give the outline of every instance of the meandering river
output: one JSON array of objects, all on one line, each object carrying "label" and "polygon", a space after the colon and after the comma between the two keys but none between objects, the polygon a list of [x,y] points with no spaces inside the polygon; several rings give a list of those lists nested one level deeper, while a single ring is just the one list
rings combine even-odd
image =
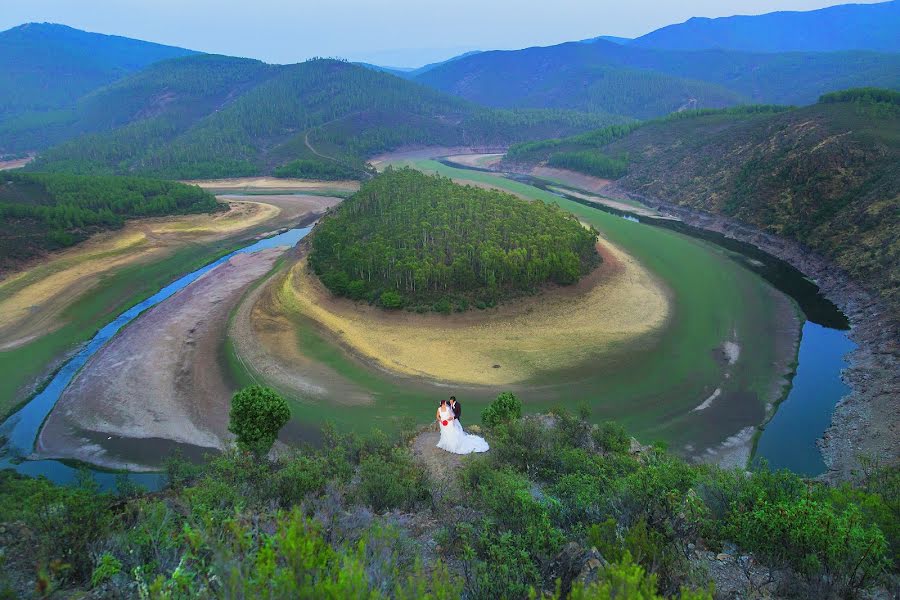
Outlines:
[{"label": "meandering river", "polygon": [[[91,357],[123,327],[147,310],[157,305],[192,283],[206,273],[238,254],[255,252],[279,246],[292,247],[310,232],[311,226],[292,230],[259,241],[229,254],[176,280],[145,300],[127,310],[103,328],[73,357],[60,368],[47,385],[22,408],[7,419],[0,427],[0,439],[4,440],[0,453],[0,469],[11,468],[22,474],[33,476],[44,476],[58,483],[69,483],[75,481],[79,469],[62,461],[50,460],[28,460],[33,451],[35,440],[44,422],[67,386]],[[159,473],[131,473],[128,478],[150,489],[158,489],[164,478]],[[103,489],[111,489],[115,487],[118,474],[106,471],[91,469],[95,479]]]},{"label": "meandering river", "polygon": [[[816,286],[790,265],[750,245],[676,221],[639,217],[639,221],[648,227],[665,227],[717,244],[725,248],[745,267],[755,272],[795,300],[806,316],[798,357],[799,364],[790,391],[760,435],[756,446],[755,461],[763,457],[774,468],[787,468],[806,475],[818,475],[826,468],[815,444],[828,426],[834,406],[849,390],[840,377],[841,370],[847,366],[844,357],[854,347],[846,335],[847,319],[834,305],[822,296]],[[165,300],[236,254],[251,253],[277,246],[293,246],[311,230],[308,226],[262,240],[230,254],[169,284],[154,295],[124,312],[103,328],[73,357],[60,369],[42,391],[0,426],[0,468],[12,468],[23,474],[33,476],[43,475],[58,483],[68,483],[76,480],[78,468],[57,460],[30,460],[36,437],[42,425],[64,390],[90,358],[123,327],[142,313]],[[163,482],[163,475],[156,473],[135,473],[129,475],[131,480],[150,489],[158,488]],[[92,469],[93,476],[103,489],[114,489],[119,474]],[[615,214],[620,212],[568,195],[570,200]],[[528,184],[546,189],[547,182],[530,177]],[[633,215],[622,214],[625,218],[636,219]]]}]

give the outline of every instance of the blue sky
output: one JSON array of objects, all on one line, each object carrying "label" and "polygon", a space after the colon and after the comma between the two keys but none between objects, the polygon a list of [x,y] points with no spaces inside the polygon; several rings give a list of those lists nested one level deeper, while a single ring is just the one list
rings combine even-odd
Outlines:
[{"label": "blue sky", "polygon": [[[842,3],[828,0],[603,0],[379,0],[251,0],[28,0],[20,2],[6,0],[0,14],[0,30],[26,22],[56,22],[87,30],[120,35],[186,47],[202,51],[249,57],[280,63],[297,62],[313,56],[333,56],[393,66],[418,66],[474,49],[509,49],[558,43],[603,35],[638,36],[651,30],[695,16],[713,17],[740,14],[758,14],[780,10],[809,10]],[[855,0],[860,4],[879,0]]]}]

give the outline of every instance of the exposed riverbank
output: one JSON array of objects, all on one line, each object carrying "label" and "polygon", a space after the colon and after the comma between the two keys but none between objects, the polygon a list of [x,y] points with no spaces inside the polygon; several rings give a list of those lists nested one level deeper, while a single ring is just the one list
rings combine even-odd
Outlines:
[{"label": "exposed riverbank", "polygon": [[[271,270],[280,256],[296,241],[296,237],[279,243],[281,235],[255,245],[274,244],[252,253],[239,252],[134,321],[94,355],[65,390],[42,429],[36,445],[37,458],[73,459],[109,468],[125,468],[134,471],[160,468],[160,459],[177,446],[213,449],[222,449],[230,436],[227,432],[228,401],[234,389],[219,359],[230,312],[249,286]],[[340,199],[312,196],[294,196],[278,199],[284,210],[306,224]]]},{"label": "exposed riverbank", "polygon": [[848,480],[860,466],[860,456],[868,456],[884,464],[898,462],[900,445],[900,426],[896,420],[900,410],[900,350],[896,315],[892,316],[873,294],[852,280],[825,258],[810,251],[798,243],[755,229],[722,216],[683,207],[659,199],[646,197],[613,184],[604,189],[604,194],[616,198],[639,201],[663,213],[677,218],[691,225],[720,233],[751,244],[791,264],[817,283],[824,295],[830,299],[846,314],[851,324],[850,338],[857,346],[847,357],[849,366],[841,375],[852,391],[835,407],[830,426],[819,443],[828,472],[821,477],[834,481]]}]

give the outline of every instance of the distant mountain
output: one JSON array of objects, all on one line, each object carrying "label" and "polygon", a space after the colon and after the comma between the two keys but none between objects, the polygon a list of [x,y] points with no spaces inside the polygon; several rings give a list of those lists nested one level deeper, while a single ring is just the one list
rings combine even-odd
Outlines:
[{"label": "distant mountain", "polygon": [[834,89],[868,86],[900,89],[900,55],[868,52],[808,53],[752,53],[720,50],[690,51],[655,50],[597,40],[592,43],[573,43],[511,51],[485,52],[438,66],[416,77],[418,81],[435,88],[489,106],[508,107],[559,108],[592,111],[597,110],[639,118],[648,118],[687,108],[722,107],[748,102],[765,103],[802,104],[813,102],[822,94]]},{"label": "distant mountain", "polygon": [[583,171],[620,162],[625,165],[616,182],[618,188],[644,196],[722,214],[800,242],[829,257],[858,280],[879,291],[900,318],[900,208],[900,92],[869,89],[828,94],[817,104],[795,109],[745,108],[709,113],[676,115],[635,126],[605,129],[570,138],[531,143],[511,148],[508,156],[518,163],[546,162]]},{"label": "distant mountain", "polygon": [[582,43],[592,43],[598,41],[605,41],[620,44],[627,44],[633,41],[633,38],[628,38],[616,36],[605,35],[601,35],[596,37],[587,39],[582,41]]},{"label": "distant mountain", "polygon": [[683,23],[664,27],[636,39],[631,44],[638,47],[672,50],[700,50],[713,48],[759,52],[867,50],[883,52],[900,52],[900,2],[894,1],[876,4],[852,4],[835,6],[806,12],[777,12],[755,16],[737,16],[718,18],[693,18]]},{"label": "distant mountain", "polygon": [[79,103],[74,121],[67,126],[87,133],[44,151],[30,168],[34,170],[88,174],[136,173],[185,179],[270,173],[279,166],[299,160],[362,167],[363,160],[375,153],[405,145],[503,145],[522,140],[577,132],[624,120],[620,117],[556,111],[500,111],[487,109],[385,73],[336,60],[316,60],[294,65],[269,65],[244,59],[204,55],[165,61],[83,98]]},{"label": "distant mountain", "polygon": [[88,92],[161,60],[194,54],[193,51],[121,37],[90,33],[55,24],[29,23],[0,33],[0,119],[28,111],[46,111],[71,107],[76,100]]}]

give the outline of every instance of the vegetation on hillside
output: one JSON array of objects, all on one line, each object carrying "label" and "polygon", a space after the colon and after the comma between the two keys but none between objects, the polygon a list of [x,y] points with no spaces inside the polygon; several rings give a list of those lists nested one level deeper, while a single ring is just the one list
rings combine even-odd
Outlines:
[{"label": "vegetation on hillside", "polygon": [[[340,61],[319,59],[295,65],[275,66],[229,57],[200,56],[168,61],[93,94],[79,103],[76,122],[54,134],[58,137],[86,133],[43,152],[33,164],[32,170],[89,174],[141,174],[180,179],[243,176],[270,173],[290,174],[323,173],[331,177],[351,169],[360,178],[367,157],[404,145],[505,145],[522,140],[573,133],[626,120],[608,115],[587,115],[563,111],[496,111],[482,108],[399,78]],[[19,138],[54,135],[43,126],[34,131],[17,123],[6,127],[23,127]]]},{"label": "vegetation on hillside", "polygon": [[447,178],[425,175],[412,169],[390,170],[368,182],[319,225],[313,237],[310,263],[322,282],[336,295],[378,303],[387,308],[431,306],[442,313],[475,305],[492,304],[511,295],[533,291],[546,283],[573,284],[597,264],[596,231],[585,227],[555,206],[538,201],[528,202],[502,192],[455,184]]},{"label": "vegetation on hillside", "polygon": [[29,23],[0,33],[0,121],[30,111],[51,111],[70,108],[84,94],[158,61],[194,53],[189,50],[126,38],[79,31],[62,25],[45,23]]},{"label": "vegetation on hillside", "polygon": [[[117,164],[131,154],[146,151],[146,145],[163,143],[227,104],[237,96],[275,74],[278,68],[255,60],[203,54],[162,61],[85,95],[70,109],[26,115],[0,123],[0,149],[8,151],[44,149],[80,135],[85,147],[74,144],[66,146],[72,160],[71,171],[77,171],[83,160],[109,165],[106,172],[112,172]],[[92,134],[101,134],[106,143],[98,144]]]},{"label": "vegetation on hillside", "polygon": [[[900,236],[900,104],[898,91],[864,88],[825,94],[817,105],[799,108],[732,109],[716,112],[706,111],[621,127],[609,128],[577,136],[512,146],[507,160],[520,163],[553,162],[556,155],[586,152],[602,163],[610,157],[628,157],[626,173],[618,181],[619,186],[638,194],[723,214],[768,231],[794,239],[834,260],[837,265],[861,282],[880,292],[896,314],[900,314]],[[596,175],[591,166],[570,162],[568,167]]]},{"label": "vegetation on hillside", "polygon": [[0,218],[5,223],[0,238],[0,270],[7,270],[35,255],[72,245],[101,230],[121,227],[126,218],[205,212],[215,211],[220,207],[213,196],[197,187],[172,182],[132,177],[93,177],[72,175],[5,172],[0,174]]},{"label": "vegetation on hillside", "polygon": [[900,471],[871,468],[854,483],[832,488],[785,472],[724,470],[712,466],[688,464],[658,448],[633,448],[633,442],[616,424],[590,425],[583,410],[577,416],[559,408],[550,416],[521,418],[513,411],[485,432],[492,449],[484,455],[464,457],[460,466],[431,471],[409,450],[410,428],[394,441],[377,432],[365,438],[324,427],[322,444],[283,453],[275,460],[232,449],[197,467],[175,457],[168,461],[168,486],[160,492],[146,495],[122,474],[116,493],[100,493],[86,474],[71,488],[0,472],[0,523],[4,524],[5,561],[0,566],[0,590],[12,597],[37,589],[41,595],[89,589],[98,597],[191,598],[254,597],[413,598],[568,598],[589,600],[678,598],[709,599],[714,579],[746,596],[845,598],[887,583],[896,573]]},{"label": "vegetation on hillside", "polygon": [[598,110],[643,119],[664,115],[675,111],[699,108],[718,108],[751,102],[758,103],[803,104],[813,102],[823,93],[840,88],[871,86],[900,89],[900,54],[856,51],[832,52],[749,53],[717,49],[696,51],[658,50],[598,40],[592,43],[567,43],[549,47],[507,51],[484,52],[440,65],[416,77],[417,81],[481,104],[498,107],[565,108],[586,111]]}]

